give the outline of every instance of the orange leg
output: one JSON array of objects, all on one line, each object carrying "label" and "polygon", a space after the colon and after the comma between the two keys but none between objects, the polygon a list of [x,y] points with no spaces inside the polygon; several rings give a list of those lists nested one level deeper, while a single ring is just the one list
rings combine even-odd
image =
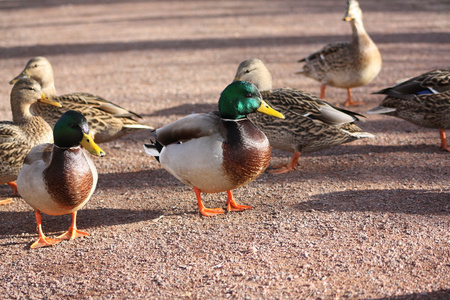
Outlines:
[{"label": "orange leg", "polygon": [[296,165],[301,154],[302,153],[298,151],[294,153],[289,163],[284,165],[275,166],[274,169],[270,170],[269,172],[273,174],[279,175],[280,174],[284,174],[289,172],[295,170],[296,166]]},{"label": "orange leg", "polygon": [[7,183],[13,190],[13,194],[15,195],[18,195],[19,197],[19,193],[17,187],[17,183],[15,181],[12,181]]},{"label": "orange leg", "polygon": [[346,108],[348,106],[356,106],[365,104],[364,102],[360,102],[352,101],[351,89],[349,88],[347,88],[348,96],[347,101],[345,103]]},{"label": "orange leg", "polygon": [[74,239],[78,237],[89,236],[89,234],[85,232],[77,230],[76,224],[76,220],[77,212],[73,212],[72,215],[72,223],[67,232],[57,237],[59,239],[64,239],[62,240],[70,239]]},{"label": "orange leg", "polygon": [[49,246],[59,243],[62,240],[57,239],[53,239],[46,237],[42,230],[42,217],[40,211],[36,210],[35,211],[35,215],[38,228],[39,235],[39,239],[31,245],[32,249]]},{"label": "orange leg", "polygon": [[223,214],[225,211],[221,208],[205,208],[202,202],[201,197],[201,192],[198,188],[194,187],[194,191],[196,195],[198,201],[198,205],[200,213],[204,216],[213,216],[219,214]]},{"label": "orange leg", "polygon": [[321,85],[320,90],[320,97],[321,99],[325,99],[325,93],[326,87],[325,85]]},{"label": "orange leg", "polygon": [[233,211],[242,211],[246,209],[251,209],[254,207],[243,205],[241,205],[237,204],[233,198],[232,192],[230,191],[231,190],[227,191],[228,196],[227,203],[227,210],[228,212]]},{"label": "orange leg", "polygon": [[[13,191],[14,195],[19,195],[17,188],[17,184],[13,181],[6,183],[13,188]],[[0,205],[2,205],[9,204],[13,202],[13,199],[11,198],[6,198],[8,199],[0,200]]]},{"label": "orange leg", "polygon": [[440,134],[441,142],[440,149],[442,149],[446,151],[450,152],[450,148],[447,144],[446,135],[444,129],[440,129]]}]

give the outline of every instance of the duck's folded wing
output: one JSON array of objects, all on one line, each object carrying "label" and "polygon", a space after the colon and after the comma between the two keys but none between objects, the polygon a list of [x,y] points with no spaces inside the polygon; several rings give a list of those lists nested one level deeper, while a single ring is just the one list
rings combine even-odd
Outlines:
[{"label": "duck's folded wing", "polygon": [[141,116],[118,105],[99,96],[88,93],[77,92],[75,93],[65,94],[57,97],[57,100],[63,103],[63,106],[68,103],[72,103],[75,105],[80,105],[85,106],[92,109],[94,108],[100,110],[109,114],[115,117],[131,118],[135,117],[142,118]]},{"label": "duck's folded wing", "polygon": [[37,161],[42,161],[47,165],[51,158],[52,148],[53,150],[53,144],[49,143],[45,143],[36,146],[32,148],[25,158],[24,163],[30,165],[36,162]]},{"label": "duck's folded wing", "polygon": [[156,130],[155,133],[158,142],[165,146],[177,142],[185,142],[191,139],[212,135],[220,131],[222,127],[222,119],[213,113],[203,113],[199,114],[193,114],[180,119],[174,122]]},{"label": "duck's folded wing", "polygon": [[335,42],[324,46],[321,50],[315,52],[304,58],[299,60],[298,62],[307,62],[318,59],[325,59],[323,58],[329,55],[334,55],[339,52],[344,51],[342,50],[349,46],[349,43],[345,42]]},{"label": "duck's folded wing", "polygon": [[450,88],[449,80],[450,81],[450,70],[434,70],[429,72],[428,72],[404,81],[397,84],[391,87],[386,88],[372,94],[384,94],[388,96],[407,100],[414,99],[416,95],[427,94],[437,94],[448,91]]}]

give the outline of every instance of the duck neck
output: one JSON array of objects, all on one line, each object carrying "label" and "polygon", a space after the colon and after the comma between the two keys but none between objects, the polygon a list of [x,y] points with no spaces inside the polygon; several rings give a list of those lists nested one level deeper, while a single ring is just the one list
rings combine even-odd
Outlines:
[{"label": "duck neck", "polygon": [[373,42],[367,33],[364,27],[363,23],[362,18],[356,18],[351,21],[352,35],[352,44],[358,48],[364,45],[368,44],[372,44]]},{"label": "duck neck", "polygon": [[42,90],[45,95],[51,98],[56,97],[57,95],[57,94],[54,82],[53,81],[49,82],[47,81],[43,81],[41,84]]},{"label": "duck neck", "polygon": [[53,131],[49,124],[45,121],[42,117],[34,115],[30,112],[30,105],[23,105],[19,107],[15,107],[12,109],[13,119],[13,123],[21,127],[24,133],[28,135],[29,143],[37,145],[43,143],[53,142]]},{"label": "duck neck", "polygon": [[30,109],[30,104],[12,105],[12,103],[11,102],[11,106],[13,121],[15,124],[20,125],[28,122],[34,117],[31,112]]},{"label": "duck neck", "polygon": [[261,74],[254,76],[256,77],[255,80],[249,80],[249,82],[251,82],[255,84],[259,90],[260,91],[268,91],[272,89],[272,79],[271,75],[267,70],[267,74]]}]

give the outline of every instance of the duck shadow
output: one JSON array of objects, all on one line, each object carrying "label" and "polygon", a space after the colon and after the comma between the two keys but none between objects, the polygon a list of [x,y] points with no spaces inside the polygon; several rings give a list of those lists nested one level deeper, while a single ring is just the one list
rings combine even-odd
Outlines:
[{"label": "duck shadow", "polygon": [[441,299],[450,299],[450,289],[442,289],[444,290],[432,291],[434,292],[416,293],[408,294],[404,295],[392,296],[380,298],[374,298],[374,300],[383,300],[387,299],[394,300],[427,300],[436,299],[434,300]]},{"label": "duck shadow", "polygon": [[431,153],[440,152],[438,147],[435,145],[422,144],[420,145],[391,145],[393,146],[385,145],[358,145],[344,144],[346,145],[341,145],[331,148],[311,153],[305,153],[304,157],[309,156],[313,157],[318,156],[331,156],[353,154],[359,154],[363,155],[372,154],[397,153]]},{"label": "duck shadow", "polygon": [[[77,226],[82,230],[92,228],[134,223],[156,219],[164,213],[160,210],[145,210],[123,209],[101,208],[97,209],[82,209],[77,216]],[[32,233],[37,233],[35,216],[32,210],[24,212],[0,212],[0,218],[2,221],[2,225],[0,228],[0,240],[10,236],[27,234]],[[45,233],[54,232],[63,232],[67,230],[71,223],[71,215],[53,216],[42,214],[42,219],[43,229]]]},{"label": "duck shadow", "polygon": [[102,191],[107,190],[139,191],[146,188],[158,187],[161,188],[172,188],[184,185],[163,168],[159,169],[154,169],[131,172],[115,173],[99,174],[99,177],[97,189]]},{"label": "duck shadow", "polygon": [[448,215],[450,212],[449,191],[441,190],[423,190],[401,189],[384,190],[380,189],[373,189],[369,190],[364,190],[354,191],[356,190],[334,192],[311,196],[308,201],[297,204],[293,206],[294,209],[307,212],[311,211],[332,212],[363,212],[365,211],[387,213],[398,213],[416,215]]}]

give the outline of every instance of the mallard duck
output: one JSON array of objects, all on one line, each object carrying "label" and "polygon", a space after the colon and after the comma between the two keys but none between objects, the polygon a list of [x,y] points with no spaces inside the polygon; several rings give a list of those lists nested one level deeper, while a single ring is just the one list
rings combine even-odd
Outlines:
[{"label": "mallard duck", "polygon": [[261,60],[255,58],[243,61],[238,67],[234,80],[243,80],[255,84],[261,92],[263,98],[266,102],[284,115],[285,119],[268,118],[264,115],[252,114],[247,117],[266,134],[272,147],[294,153],[289,163],[274,168],[270,173],[281,174],[294,170],[301,153],[316,151],[356,140],[362,138],[375,137],[371,134],[363,131],[352,122],[359,120],[363,115],[339,108],[313,95],[303,91],[288,88],[272,89],[272,78],[270,72]]},{"label": "mallard duck", "polygon": [[[39,116],[34,116],[30,111],[30,106],[36,102],[59,106],[60,104],[47,98],[43,93],[39,84],[34,79],[19,79],[13,87],[11,93],[10,98],[13,121],[0,121],[0,184],[9,184],[13,189],[15,194],[17,194],[17,187],[15,181],[22,166],[24,158],[31,148],[41,143],[53,141],[52,130],[48,124]],[[0,201],[0,204],[6,204],[13,201],[10,198]]]},{"label": "mallard duck", "polygon": [[321,86],[320,98],[325,99],[325,90],[326,86],[330,86],[342,88],[346,88],[348,92],[348,97],[345,106],[356,105],[362,104],[362,102],[356,102],[352,101],[351,88],[357,87],[370,83],[379,73],[382,66],[382,62],[381,55],[377,47],[365,30],[362,21],[362,12],[356,0],[347,0],[347,9],[344,21],[350,22],[352,29],[352,40],[350,43],[346,42],[338,42],[329,44],[320,50],[298,61],[305,63],[302,70],[297,72],[320,82]]},{"label": "mallard duck", "polygon": [[269,143],[265,135],[246,118],[249,113],[256,112],[264,113],[274,117],[283,118],[283,115],[273,109],[264,102],[256,86],[247,82],[238,81],[228,85],[221,94],[219,101],[219,112],[193,114],[185,117],[154,131],[151,138],[153,143],[144,145],[145,150],[148,154],[158,157],[161,164],[166,170],[183,183],[194,188],[200,213],[205,216],[210,216],[224,213],[223,208],[205,208],[201,199],[201,193],[216,193],[226,191],[228,195],[227,206],[227,211],[241,211],[253,207],[237,204],[233,197],[231,190],[244,186],[261,175],[269,164],[271,152]]},{"label": "mallard duck", "polygon": [[44,57],[34,57],[28,61],[25,68],[17,77],[9,82],[14,83],[18,78],[25,77],[33,78],[40,83],[45,94],[49,97],[61,103],[63,108],[52,108],[47,106],[37,105],[33,108],[36,114],[40,115],[49,123],[52,128],[63,113],[69,110],[74,110],[83,114],[87,119],[91,130],[91,134],[97,143],[105,143],[136,131],[144,129],[153,129],[153,127],[141,124],[133,119],[134,117],[142,118],[137,114],[127,110],[101,97],[87,93],[73,93],[61,95],[57,95],[54,82],[53,68],[49,61]]},{"label": "mallard duck", "polygon": [[450,69],[438,69],[420,75],[393,86],[374,93],[375,94],[384,94],[386,96],[379,106],[374,108],[367,112],[369,114],[379,113],[397,117],[408,121],[422,127],[431,128],[438,128],[440,132],[441,143],[440,148],[450,152],[450,147],[448,146],[444,129],[450,129]]},{"label": "mallard duck", "polygon": [[[64,239],[72,239],[89,234],[78,230],[76,226],[77,211],[85,205],[93,193],[96,187],[98,176],[95,165],[85,152],[80,145],[94,155],[103,157],[105,153],[96,145],[89,133],[89,127],[86,118],[75,110],[64,113],[55,125],[53,133],[54,137],[54,144],[47,143],[36,146],[29,152],[20,171],[17,181],[18,190],[23,198],[35,211],[36,221],[38,226],[39,238],[30,248],[36,248],[53,245]],[[72,223],[67,232],[55,239],[48,238],[43,233],[41,221],[41,212],[50,215],[57,215],[72,214]]]}]

